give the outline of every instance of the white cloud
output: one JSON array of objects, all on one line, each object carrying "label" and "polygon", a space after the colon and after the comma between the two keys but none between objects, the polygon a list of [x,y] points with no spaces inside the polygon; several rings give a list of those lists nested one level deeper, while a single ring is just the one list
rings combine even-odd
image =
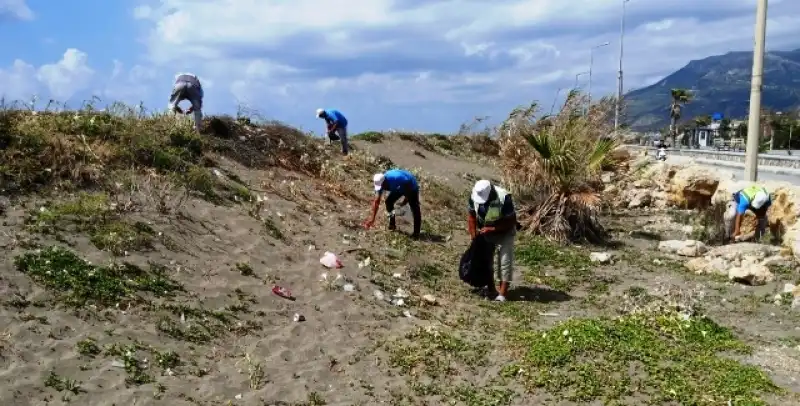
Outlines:
[{"label": "white cloud", "polygon": [[[507,111],[511,106],[540,98],[549,100],[557,89],[573,87],[576,74],[588,70],[590,47],[608,40],[612,45],[595,51],[592,88],[595,95],[615,92],[621,1],[574,0],[559,2],[547,0],[505,0],[488,5],[484,0],[343,0],[322,8],[315,0],[280,1],[276,0],[142,0],[135,14],[145,30],[148,56],[156,66],[185,67],[205,73],[204,80],[218,83],[216,91],[206,93],[210,103],[225,105],[227,99],[254,105],[291,117],[329,102],[347,111],[353,123],[369,120],[369,126],[398,126],[395,113],[375,113],[384,109],[424,109],[443,117],[468,117]],[[632,89],[654,82],[694,59],[751,47],[755,7],[752,0],[708,0],[701,2],[631,0],[627,5],[625,56],[625,89]],[[785,0],[770,1],[769,49],[800,47],[795,22],[800,15],[800,2]],[[455,128],[459,123],[448,122],[431,129]]]},{"label": "white cloud", "polygon": [[142,6],[135,7],[133,11],[133,15],[135,19],[143,20],[145,19],[149,19],[153,15],[153,11],[151,7],[147,5],[140,5]]},{"label": "white cloud", "polygon": [[[575,0],[558,2],[547,0],[505,0],[493,3],[474,0],[340,0],[321,8],[316,0],[140,0],[128,11],[143,31],[147,55],[115,64],[110,75],[96,74],[82,51],[68,50],[60,62],[36,68],[21,61],[0,72],[0,91],[27,96],[33,89],[59,95],[57,99],[93,91],[107,99],[137,102],[142,99],[159,108],[168,96],[173,74],[184,70],[200,74],[206,93],[206,111],[231,110],[236,103],[244,103],[271,112],[272,118],[301,120],[293,124],[308,124],[314,109],[322,105],[342,108],[357,128],[398,126],[409,117],[434,123],[429,129],[442,131],[458,127],[459,121],[487,114],[499,116],[514,105],[541,98],[548,106],[557,89],[573,87],[576,74],[588,70],[590,47],[609,40],[612,45],[595,51],[592,88],[595,95],[615,92],[621,1]],[[752,0],[707,0],[703,2],[631,0],[627,5],[628,15],[625,48],[625,88],[629,89],[650,84],[695,59],[751,47],[755,7]],[[768,49],[800,48],[795,21],[800,15],[800,1],[774,0],[770,2]],[[9,79],[20,76],[32,78],[28,82]]]},{"label": "white cloud", "polygon": [[38,83],[34,80],[30,80],[36,76],[36,68],[33,66],[21,60],[15,60],[10,68],[6,69],[0,69],[0,89],[3,89],[1,96],[8,101],[30,100],[35,94],[38,88]]},{"label": "white cloud", "polygon": [[66,50],[61,60],[53,64],[42,65],[38,70],[36,78],[46,86],[52,96],[59,101],[67,101],[78,92],[86,88],[90,85],[95,73],[95,71],[87,65],[88,55],[80,50],[72,48]]},{"label": "white cloud", "polygon": [[[103,88],[96,91],[105,99],[111,101],[117,101],[132,104],[137,104],[146,100],[153,96],[153,85],[159,82],[158,72],[152,66],[135,65],[126,71],[124,64],[117,60],[113,60],[113,69]],[[160,108],[160,104],[147,107]],[[168,76],[166,80],[168,83]]]},{"label": "white cloud", "polygon": [[119,61],[113,61],[113,68],[109,75],[100,75],[89,64],[88,55],[81,50],[70,48],[65,51],[61,59],[53,63],[47,63],[38,67],[21,60],[15,60],[10,67],[0,70],[0,96],[8,101],[17,101],[28,102],[34,98],[41,100],[54,100],[74,106],[94,95],[99,96],[109,101],[120,101],[136,104],[151,97],[153,86],[159,79],[158,71],[152,66],[133,65],[129,70]]},{"label": "white cloud", "polygon": [[646,31],[661,31],[666,30],[673,26],[675,20],[669,19],[666,19],[658,21],[649,23],[643,25],[643,29]]},{"label": "white cloud", "polygon": [[34,14],[30,7],[27,4],[26,0],[0,0],[0,21],[5,17],[21,20],[30,20],[34,18]]}]

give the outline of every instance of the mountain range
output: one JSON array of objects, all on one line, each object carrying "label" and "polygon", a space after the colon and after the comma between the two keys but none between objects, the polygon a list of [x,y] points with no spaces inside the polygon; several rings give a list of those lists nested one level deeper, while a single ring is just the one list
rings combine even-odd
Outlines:
[{"label": "mountain range", "polygon": [[[657,130],[669,125],[669,107],[671,100],[670,91],[674,88],[691,89],[695,99],[685,105],[682,115],[682,121],[693,117],[721,113],[729,119],[745,118],[748,113],[753,54],[751,50],[745,52],[733,52],[692,61],[682,68],[652,85],[629,92],[624,96],[626,121],[632,129],[640,131]],[[792,51],[770,51],[765,54],[764,69],[764,83],[762,97],[762,108],[777,111],[786,111],[798,108],[800,104],[800,48]]]}]

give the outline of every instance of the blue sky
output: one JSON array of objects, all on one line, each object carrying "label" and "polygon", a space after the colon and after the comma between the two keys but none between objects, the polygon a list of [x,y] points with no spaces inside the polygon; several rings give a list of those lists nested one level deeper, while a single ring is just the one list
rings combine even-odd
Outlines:
[{"label": "blue sky", "polygon": [[[239,105],[258,112],[263,116],[318,132],[322,125],[313,115],[316,107],[338,108],[349,118],[351,133],[372,129],[399,129],[450,132],[473,118],[487,116],[498,122],[515,106],[537,100],[549,107],[560,90],[574,86],[576,74],[589,70],[590,48],[607,41],[611,44],[594,51],[592,94],[603,95],[615,93],[621,0],[329,0],[80,0],[65,2],[38,0],[0,0],[0,38],[4,38],[0,62],[0,91],[6,100],[31,100],[35,94],[42,108],[52,98],[75,106],[95,95],[104,101],[142,102],[150,109],[165,109],[175,74],[185,70],[199,75],[206,91],[205,113],[235,113]],[[631,0],[627,5],[627,27],[625,41],[625,90],[649,85],[694,59],[752,47],[755,0]],[[767,47],[771,49],[800,49],[800,0],[770,0]],[[579,85],[586,89],[588,76],[580,76]]]}]

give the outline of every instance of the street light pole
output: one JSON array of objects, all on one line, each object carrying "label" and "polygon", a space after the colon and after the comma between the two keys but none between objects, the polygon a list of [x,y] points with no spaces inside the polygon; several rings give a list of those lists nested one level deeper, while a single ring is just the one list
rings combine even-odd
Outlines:
[{"label": "street light pole", "polygon": [[615,109],[614,129],[615,135],[617,135],[620,122],[620,118],[622,106],[623,88],[623,60],[624,38],[625,28],[626,4],[631,0],[622,0],[622,13],[620,27],[619,52],[619,59],[618,82],[617,97]]},{"label": "street light pole", "polygon": [[591,103],[592,81],[593,59],[594,50],[601,47],[607,46],[611,43],[607,42],[604,42],[606,43],[600,44],[595,46],[590,49],[590,62],[588,74],[589,74],[588,95],[589,103]]},{"label": "street light pole", "polygon": [[768,0],[758,0],[757,3],[754,46],[751,85],[747,141],[745,163],[745,175],[748,180],[752,182],[757,182],[757,173],[760,123],[762,89],[763,83],[763,66],[765,47]]}]

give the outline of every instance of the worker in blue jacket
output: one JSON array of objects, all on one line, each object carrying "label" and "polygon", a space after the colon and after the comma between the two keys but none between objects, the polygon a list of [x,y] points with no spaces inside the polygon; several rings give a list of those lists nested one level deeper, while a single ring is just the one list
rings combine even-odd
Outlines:
[{"label": "worker in blue jacket", "polygon": [[333,109],[317,109],[316,114],[317,118],[325,119],[327,126],[327,135],[331,141],[341,140],[343,155],[348,155],[349,147],[347,133],[347,128],[348,122],[345,116],[337,110]]}]

